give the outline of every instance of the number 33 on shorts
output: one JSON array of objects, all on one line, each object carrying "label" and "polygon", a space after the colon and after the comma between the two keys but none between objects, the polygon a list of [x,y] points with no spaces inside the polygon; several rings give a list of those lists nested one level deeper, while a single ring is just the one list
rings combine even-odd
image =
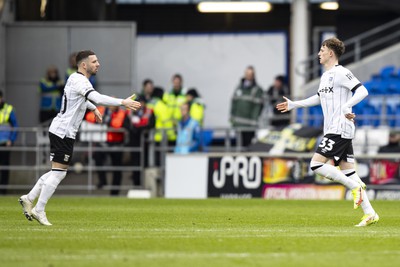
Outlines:
[{"label": "number 33 on shorts", "polygon": [[323,137],[323,138],[320,143],[319,147],[322,148],[322,151],[331,151],[333,148],[333,146],[335,143],[336,142],[326,137]]}]

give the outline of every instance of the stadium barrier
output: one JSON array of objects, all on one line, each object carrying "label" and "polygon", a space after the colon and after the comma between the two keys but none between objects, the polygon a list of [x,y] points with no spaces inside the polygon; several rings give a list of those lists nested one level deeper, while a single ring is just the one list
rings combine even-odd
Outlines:
[{"label": "stadium barrier", "polygon": [[[263,197],[271,198],[286,191],[293,195],[297,192],[308,190],[309,194],[320,194],[320,182],[315,183],[307,165],[311,154],[297,153],[291,154],[280,148],[283,143],[289,148],[303,150],[312,146],[317,142],[316,137],[308,138],[296,136],[288,136],[288,132],[298,129],[296,125],[292,125],[283,130],[263,129],[258,131],[256,139],[259,141],[247,148],[243,147],[240,132],[254,129],[240,129],[222,128],[203,129],[204,135],[202,143],[201,152],[183,156],[171,154],[173,148],[164,140],[159,147],[153,141],[153,132],[143,132],[142,141],[140,147],[130,147],[126,145],[122,147],[95,146],[95,140],[81,140],[83,135],[94,134],[93,130],[83,130],[77,140],[74,151],[74,155],[67,179],[60,185],[59,189],[68,194],[103,194],[113,189],[119,189],[123,194],[132,189],[145,189],[150,190],[152,196],[181,197]],[[37,179],[50,168],[49,155],[49,143],[47,135],[48,127],[36,127],[32,128],[18,128],[19,136],[14,147],[0,147],[0,150],[11,150],[11,166],[0,166],[0,170],[10,170],[10,180],[8,185],[0,185],[11,193],[20,193],[30,189]],[[398,183],[398,154],[381,156],[375,155],[378,142],[386,139],[387,129],[383,130],[378,129],[360,128],[358,137],[353,142],[361,171],[360,176],[366,179],[369,173],[373,173],[375,179],[370,188],[389,183]],[[208,187],[211,175],[211,166],[221,166],[222,157],[227,173],[224,178],[234,175],[235,179],[243,176],[246,170],[241,169],[240,164],[247,164],[250,168],[247,172],[248,184],[254,187],[254,176],[249,176],[250,169],[255,171],[257,166],[257,175],[261,175],[262,184],[267,186],[252,191],[243,193],[230,190],[221,193],[216,189],[221,188],[225,190],[225,186],[221,186],[209,191]],[[95,166],[92,154],[112,152],[117,150],[123,152],[126,157],[124,166],[113,166],[108,162],[101,166]],[[100,171],[112,172],[116,170],[123,172],[123,183],[119,186],[106,186],[100,189],[96,187],[96,173]],[[148,154],[147,160],[142,157],[139,165],[133,166],[129,159],[130,152],[137,152],[142,155]],[[141,186],[134,186],[129,182],[130,174],[134,171],[139,171],[141,175]],[[239,156],[238,169],[229,169],[229,165],[226,160],[233,155],[235,163]],[[323,191],[330,194],[339,194],[337,188],[330,192],[324,184]],[[307,187],[307,179],[311,180],[314,187]],[[291,185],[283,190],[279,184],[286,184]],[[189,187],[197,184],[199,186],[192,192]],[[276,176],[281,172],[287,172],[285,177]],[[246,162],[247,157],[255,156],[251,162]],[[100,134],[104,134],[107,129],[100,129]],[[321,131],[312,130],[314,134]],[[369,147],[376,149],[370,151]],[[254,152],[249,154],[252,148]],[[264,151],[270,151],[267,155]],[[382,186],[389,188],[386,184]],[[391,188],[397,190],[396,186]]]}]

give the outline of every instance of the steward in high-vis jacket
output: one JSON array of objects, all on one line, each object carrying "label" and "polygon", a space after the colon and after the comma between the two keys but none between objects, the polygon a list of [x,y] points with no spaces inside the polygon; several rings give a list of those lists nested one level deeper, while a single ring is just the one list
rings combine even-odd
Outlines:
[{"label": "steward in high-vis jacket", "polygon": [[164,92],[161,88],[155,88],[153,94],[153,100],[147,106],[152,109],[155,117],[155,130],[154,141],[160,144],[163,139],[163,135],[164,131],[169,142],[174,142],[176,139],[176,135],[174,127],[175,127],[173,121],[171,114],[172,111],[163,100],[163,96]]},{"label": "steward in high-vis jacket", "polygon": [[186,101],[186,90],[183,88],[182,83],[182,76],[179,74],[175,74],[172,79],[173,85],[173,87],[170,92],[168,92],[164,93],[163,98],[162,98],[169,110],[170,118],[172,121],[174,126],[176,126],[180,120],[181,118],[181,113],[180,109],[181,105],[185,103]]},{"label": "steward in high-vis jacket", "polygon": [[190,88],[192,89],[189,89],[186,95],[187,103],[189,103],[190,111],[189,110],[190,116],[190,117],[198,122],[201,127],[203,124],[204,119],[205,105],[201,99],[199,94],[195,88]]},{"label": "steward in high-vis jacket", "polygon": [[[14,143],[17,137],[18,132],[13,130],[19,126],[18,125],[15,113],[13,106],[9,104],[4,102],[2,90],[0,93],[0,147],[11,147]],[[10,165],[10,150],[0,150],[0,166],[6,166]],[[8,185],[9,177],[9,170],[5,169],[0,171],[0,185],[4,186]],[[3,188],[4,189],[0,189],[0,194],[5,194],[7,189]]]},{"label": "steward in high-vis jacket", "polygon": [[43,77],[40,81],[39,87],[39,91],[41,95],[40,120],[41,123],[48,121],[52,119],[56,116],[59,111],[61,107],[61,98],[63,90],[63,83],[59,76],[58,70],[55,66],[51,66],[47,69],[46,76],[47,77]]}]

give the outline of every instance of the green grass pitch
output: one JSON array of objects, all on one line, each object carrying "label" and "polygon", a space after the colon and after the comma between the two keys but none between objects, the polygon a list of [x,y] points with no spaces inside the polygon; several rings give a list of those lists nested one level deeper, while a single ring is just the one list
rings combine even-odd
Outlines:
[{"label": "green grass pitch", "polygon": [[400,228],[399,201],[376,201],[372,203],[382,219],[378,224],[364,228],[353,227],[363,215],[361,211],[352,209],[353,204],[349,201],[274,201],[258,199],[242,200],[215,199],[201,200],[174,200],[160,199],[136,200],[121,198],[101,198],[55,197],[48,203],[47,212],[49,221],[54,225],[50,227],[41,226],[36,221],[30,222],[26,220],[17,201],[18,197],[0,197],[0,266],[8,267],[19,266],[27,267],[92,266],[150,266],[187,266],[191,267],[204,266],[297,266],[400,266]]}]

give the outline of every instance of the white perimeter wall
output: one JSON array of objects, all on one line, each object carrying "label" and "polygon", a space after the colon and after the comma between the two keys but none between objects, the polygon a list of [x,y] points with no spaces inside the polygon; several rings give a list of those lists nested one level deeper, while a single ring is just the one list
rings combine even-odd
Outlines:
[{"label": "white perimeter wall", "polygon": [[208,180],[207,174],[209,157],[205,154],[180,155],[172,154],[168,154],[166,158],[166,164],[165,195],[166,198],[190,198],[203,199],[208,197]]},{"label": "white perimeter wall", "polygon": [[205,127],[224,127],[229,126],[229,119],[230,101],[234,90],[248,65],[253,65],[256,70],[256,79],[265,91],[271,85],[275,76],[281,74],[287,75],[287,38],[285,33],[281,32],[268,33],[224,34],[147,35],[139,35],[137,41],[137,90],[140,90],[142,81],[147,78],[153,79],[156,85],[160,86],[167,90],[171,89],[171,78],[173,74],[179,73],[183,76],[185,88],[196,87],[207,105],[205,117]]}]

